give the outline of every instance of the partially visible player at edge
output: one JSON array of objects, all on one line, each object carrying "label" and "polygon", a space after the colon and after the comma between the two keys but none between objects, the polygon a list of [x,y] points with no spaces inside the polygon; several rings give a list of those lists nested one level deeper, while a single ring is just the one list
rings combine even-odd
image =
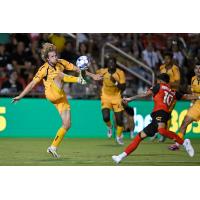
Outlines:
[{"label": "partially visible player at edge", "polygon": [[107,126],[108,130],[107,134],[110,139],[112,136],[112,125],[110,119],[110,110],[113,110],[114,112],[117,127],[116,130],[116,140],[118,144],[123,145],[122,133],[123,129],[123,113],[124,109],[122,103],[122,99],[121,94],[125,89],[126,86],[125,81],[125,76],[123,71],[117,68],[116,64],[116,60],[115,57],[110,56],[106,61],[106,68],[102,68],[96,71],[98,72],[95,73],[102,75],[103,77],[103,86],[101,90],[101,104],[103,119]]},{"label": "partially visible player at edge", "polygon": [[[62,120],[62,126],[58,130],[55,138],[52,143],[50,147],[48,147],[47,152],[51,154],[55,157],[59,157],[56,151],[64,136],[69,129],[71,124],[70,110],[70,106],[66,97],[66,95],[63,89],[64,82],[72,82],[76,83],[85,84],[86,82],[82,77],[79,69],[71,63],[63,59],[58,59],[57,54],[56,46],[50,43],[45,43],[42,48],[41,53],[42,58],[45,63],[41,66],[31,82],[29,83],[19,96],[13,98],[12,102],[16,102],[23,98],[27,94],[42,80],[45,88],[45,95],[48,100],[55,106],[59,113]],[[80,73],[80,77],[70,76],[63,73],[64,70],[70,70],[75,71]],[[95,80],[100,80],[101,78],[100,76],[87,72],[85,73]]]},{"label": "partially visible player at edge", "polygon": [[128,102],[139,98],[145,98],[149,96],[153,96],[154,104],[154,108],[152,114],[151,112],[152,121],[151,123],[140,132],[139,132],[133,140],[131,144],[125,149],[125,151],[117,156],[116,155],[112,156],[112,158],[115,163],[119,163],[120,162],[132,152],[136,149],[142,140],[147,137],[152,137],[157,132],[164,136],[174,140],[181,145],[183,145],[186,150],[191,157],[194,156],[194,150],[191,144],[189,139],[184,140],[174,133],[166,129],[168,119],[170,118],[170,106],[172,106],[174,101],[178,100],[179,99],[184,99],[191,100],[198,99],[199,97],[192,95],[183,95],[171,89],[168,83],[169,83],[169,77],[168,75],[164,73],[165,74],[160,74],[157,79],[157,84],[153,87],[148,90],[145,94],[138,95],[128,98],[123,98],[125,99],[123,100]]},{"label": "partially visible player at edge", "polygon": [[[199,121],[200,119],[200,100],[196,100],[193,104],[189,109],[181,125],[180,130],[178,134],[183,139],[186,132],[186,128],[187,130],[188,125],[195,121]],[[200,62],[197,62],[194,69],[195,74],[196,75],[192,77],[191,82],[191,91],[193,94],[200,95]],[[180,144],[176,143],[170,146],[169,147],[170,150],[177,150],[179,149],[179,145]]]}]

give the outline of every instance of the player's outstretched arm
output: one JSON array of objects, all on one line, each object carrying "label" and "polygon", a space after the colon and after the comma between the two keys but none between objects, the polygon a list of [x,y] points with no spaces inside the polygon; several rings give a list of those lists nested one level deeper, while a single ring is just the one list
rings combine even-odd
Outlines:
[{"label": "player's outstretched arm", "polygon": [[98,81],[103,79],[103,76],[99,74],[94,74],[86,70],[87,71],[85,71],[87,76],[91,77],[93,80]]},{"label": "player's outstretched arm", "polygon": [[193,94],[184,94],[181,99],[184,100],[199,100],[200,98],[200,96]]},{"label": "player's outstretched arm", "polygon": [[21,93],[19,96],[15,97],[12,99],[12,103],[14,103],[18,101],[31,91],[33,89],[37,83],[33,80],[32,80]]},{"label": "player's outstretched arm", "polygon": [[146,98],[152,95],[152,91],[150,90],[149,90],[145,93],[144,93],[137,95],[127,98],[123,98],[124,103],[127,103],[137,99],[141,99]]}]

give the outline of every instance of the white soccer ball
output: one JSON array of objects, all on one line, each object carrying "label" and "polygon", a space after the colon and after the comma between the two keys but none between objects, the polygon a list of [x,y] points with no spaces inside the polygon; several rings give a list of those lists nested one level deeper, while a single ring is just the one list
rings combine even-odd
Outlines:
[{"label": "white soccer ball", "polygon": [[81,56],[77,59],[76,64],[76,65],[80,70],[84,70],[88,69],[90,62],[88,57],[86,56]]}]

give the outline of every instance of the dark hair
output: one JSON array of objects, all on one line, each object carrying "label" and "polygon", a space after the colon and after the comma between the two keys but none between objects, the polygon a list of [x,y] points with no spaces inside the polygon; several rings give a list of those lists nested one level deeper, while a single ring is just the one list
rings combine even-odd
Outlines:
[{"label": "dark hair", "polygon": [[163,81],[167,83],[169,83],[170,79],[169,75],[165,73],[162,73],[158,75],[157,78],[158,79]]},{"label": "dark hair", "polygon": [[199,60],[195,62],[196,67],[197,66],[200,66],[200,61]]},{"label": "dark hair", "polygon": [[164,52],[164,57],[167,56],[169,56],[172,60],[173,56],[172,52],[168,51]]},{"label": "dark hair", "polygon": [[105,62],[105,66],[107,66],[109,61],[109,60],[113,60],[116,65],[116,63],[117,61],[115,57],[114,56],[110,56],[106,58]]}]

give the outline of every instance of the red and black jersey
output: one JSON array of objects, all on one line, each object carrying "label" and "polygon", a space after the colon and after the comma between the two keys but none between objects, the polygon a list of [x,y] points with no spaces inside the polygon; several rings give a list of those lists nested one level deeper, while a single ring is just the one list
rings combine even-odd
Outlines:
[{"label": "red and black jersey", "polygon": [[151,88],[150,89],[153,93],[154,107],[153,112],[160,110],[164,110],[165,112],[169,113],[171,112],[171,108],[177,100],[181,99],[182,96],[183,95],[178,92],[174,90],[172,90],[168,84],[160,83],[162,84],[158,84]]}]

